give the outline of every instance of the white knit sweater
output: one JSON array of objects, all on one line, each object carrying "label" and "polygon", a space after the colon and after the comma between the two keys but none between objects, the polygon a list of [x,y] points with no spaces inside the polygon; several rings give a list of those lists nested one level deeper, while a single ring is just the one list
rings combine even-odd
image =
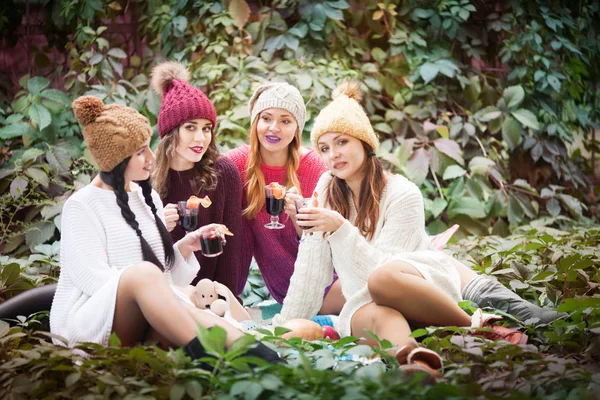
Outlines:
[{"label": "white knit sweater", "polygon": [[[442,252],[430,249],[430,239],[425,230],[423,197],[417,186],[400,175],[390,175],[380,201],[380,216],[372,241],[367,241],[353,224],[357,213],[351,200],[351,217],[337,230],[325,239],[319,234],[303,235],[294,272],[281,314],[274,317],[274,322],[277,326],[292,318],[312,318],[321,307],[325,288],[332,282],[334,268],[339,277],[343,294],[347,301],[343,308],[336,326],[340,334],[344,336],[350,335],[350,322],[355,311],[372,301],[367,288],[368,277],[377,267],[394,260],[400,260],[408,262],[420,272],[426,280],[431,281],[455,301],[460,301],[460,277],[449,257]],[[316,189],[319,199],[325,199],[325,190],[332,176],[328,171],[322,175]]]},{"label": "white knit sweater", "polygon": [[[88,185],[71,196],[64,205],[61,223],[61,246],[60,275],[50,314],[51,332],[65,338],[69,346],[73,346],[80,342],[91,342],[106,344],[112,329],[117,290],[121,273],[127,267],[143,261],[140,241],[135,232],[127,223],[122,216],[113,191],[102,189],[92,185]],[[161,239],[150,208],[146,205],[140,187],[132,183],[132,190],[129,194],[129,205],[135,216],[144,237],[156,255],[158,259],[164,262],[165,255]],[[176,259],[173,268],[165,274],[165,278],[171,285],[186,286],[193,280],[200,268],[193,253],[186,262],[176,246],[174,246]],[[153,191],[152,195],[159,217],[164,220],[162,204],[157,193]]]}]

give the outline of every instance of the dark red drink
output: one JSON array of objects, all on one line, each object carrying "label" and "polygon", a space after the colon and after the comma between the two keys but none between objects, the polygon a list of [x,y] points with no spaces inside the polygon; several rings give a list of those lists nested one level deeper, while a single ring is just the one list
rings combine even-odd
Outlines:
[{"label": "dark red drink", "polygon": [[280,215],[283,211],[284,207],[284,198],[278,199],[274,197],[267,197],[266,200],[266,209],[267,213],[271,215],[276,216]]},{"label": "dark red drink", "polygon": [[209,257],[214,257],[222,254],[223,250],[222,239],[220,235],[214,232],[209,234],[204,234],[200,237],[201,247],[201,251],[204,256]]},{"label": "dark red drink", "polygon": [[190,212],[192,213],[187,213],[182,217],[181,221],[181,225],[184,230],[188,232],[195,231],[198,227],[198,216],[197,212]]}]

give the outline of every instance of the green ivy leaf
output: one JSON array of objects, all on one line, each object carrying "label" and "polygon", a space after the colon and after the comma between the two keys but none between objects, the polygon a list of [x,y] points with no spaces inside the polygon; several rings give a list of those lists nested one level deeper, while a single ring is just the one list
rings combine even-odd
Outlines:
[{"label": "green ivy leaf", "polygon": [[502,135],[504,140],[508,145],[510,150],[514,150],[522,141],[521,133],[522,129],[520,125],[517,120],[509,116],[510,117],[505,118],[504,122],[502,126]]},{"label": "green ivy leaf", "polygon": [[38,168],[32,167],[26,169],[26,174],[35,181],[45,187],[47,187],[49,183],[49,178],[48,174],[44,171]]},{"label": "green ivy leaf", "polygon": [[535,115],[531,111],[524,109],[517,109],[519,110],[512,111],[511,114],[513,116],[522,124],[527,127],[533,129],[538,130],[540,129],[538,121]]},{"label": "green ivy leaf", "polygon": [[522,207],[520,203],[517,198],[513,196],[509,196],[508,209],[507,215],[509,220],[510,225],[515,226],[522,222],[524,217],[524,212]]},{"label": "green ivy leaf", "polygon": [[22,136],[31,133],[33,130],[30,124],[23,122],[19,122],[7,125],[0,129],[0,139],[6,140]]},{"label": "green ivy leaf", "polygon": [[454,179],[458,177],[465,176],[466,172],[461,166],[457,165],[450,165],[452,166],[447,167],[444,172],[443,177],[444,180]]},{"label": "green ivy leaf", "polygon": [[432,202],[431,211],[433,218],[437,218],[446,208],[448,204],[448,202],[444,199],[440,197],[436,197]]},{"label": "green ivy leaf", "polygon": [[49,80],[43,77],[42,77],[37,76],[32,78],[27,81],[27,87],[28,91],[32,94],[38,94],[44,89],[49,86],[50,83]]},{"label": "green ivy leaf", "polygon": [[11,182],[10,187],[10,194],[12,198],[16,200],[17,199],[21,196],[26,189],[28,185],[29,181],[20,176],[18,176]]},{"label": "green ivy leaf", "polygon": [[186,392],[185,386],[181,384],[177,383],[176,383],[170,388],[169,393],[169,400],[181,400],[185,396]]},{"label": "green ivy leaf", "polygon": [[513,109],[517,107],[521,104],[524,99],[525,95],[524,89],[519,85],[513,86],[504,89],[502,97],[505,101],[506,105],[509,109]]},{"label": "green ivy leaf", "polygon": [[561,210],[560,201],[555,198],[551,198],[546,204],[546,208],[549,213],[552,217],[556,217],[560,214]]},{"label": "green ivy leaf", "polygon": [[29,116],[36,125],[40,131],[50,125],[52,119],[49,111],[43,106],[39,104],[32,104],[28,111]]},{"label": "green ivy leaf", "polygon": [[424,181],[428,174],[429,167],[430,157],[426,150],[422,148],[418,148],[420,149],[415,150],[412,156],[408,161],[406,167],[406,172],[410,180],[414,182],[419,187]]},{"label": "green ivy leaf", "polygon": [[453,218],[458,215],[464,215],[469,216],[473,218],[483,218],[486,216],[485,207],[485,203],[474,198],[468,197],[462,197],[460,198],[451,200],[447,212],[449,218]]},{"label": "green ivy leaf", "polygon": [[438,74],[440,72],[438,66],[432,63],[428,62],[424,63],[419,69],[420,74],[426,84],[433,80]]},{"label": "green ivy leaf", "polygon": [[41,92],[41,96],[46,99],[50,100],[63,105],[70,105],[70,101],[67,95],[64,93],[58,90],[54,89],[48,89]]},{"label": "green ivy leaf", "polygon": [[468,167],[472,174],[481,175],[485,176],[492,167],[495,166],[495,162],[489,158],[478,156],[473,157],[469,163]]},{"label": "green ivy leaf", "polygon": [[[127,58],[127,54],[122,49],[118,48],[111,48],[108,52],[107,54],[112,57],[116,58],[123,59]],[[187,19],[184,18],[186,17],[181,17],[185,19],[185,23],[187,24]],[[179,17],[176,17],[174,20],[178,19]]]},{"label": "green ivy leaf", "polygon": [[464,164],[464,160],[462,156],[462,151],[459,144],[453,140],[449,139],[440,138],[435,140],[434,141],[434,145],[437,150],[451,158],[461,165]]}]

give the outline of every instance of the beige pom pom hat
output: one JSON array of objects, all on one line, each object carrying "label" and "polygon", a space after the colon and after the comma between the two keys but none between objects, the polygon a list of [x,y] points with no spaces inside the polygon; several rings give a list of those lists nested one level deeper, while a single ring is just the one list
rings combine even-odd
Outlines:
[{"label": "beige pom pom hat", "polygon": [[311,140],[314,148],[317,148],[318,141],[321,136],[326,133],[343,133],[361,140],[365,142],[371,147],[372,151],[377,151],[379,145],[379,141],[367,115],[360,103],[362,96],[359,82],[355,80],[350,80],[342,83],[333,91],[332,96],[333,101],[320,112],[316,119],[311,132]]}]

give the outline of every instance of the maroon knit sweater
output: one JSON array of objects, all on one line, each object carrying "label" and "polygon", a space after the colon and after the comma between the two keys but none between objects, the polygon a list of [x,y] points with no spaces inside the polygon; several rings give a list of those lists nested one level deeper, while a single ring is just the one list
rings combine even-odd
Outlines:
[{"label": "maroon knit sweater", "polygon": [[[252,256],[256,259],[261,274],[270,293],[277,302],[282,303],[287,293],[291,277],[293,273],[299,245],[299,238],[291,220],[283,212],[280,216],[280,222],[285,223],[285,229],[271,230],[263,226],[271,220],[264,207],[253,219],[243,218],[244,243],[237,290],[242,291],[248,276]],[[301,159],[297,174],[301,185],[302,193],[306,198],[311,196],[321,175],[326,169],[319,156],[310,148]],[[236,164],[245,185],[246,181],[246,168],[249,151],[249,146],[245,145],[231,151],[226,154]],[[263,164],[261,168],[267,184],[271,182],[277,182],[284,184],[286,176],[286,167],[271,167]],[[247,204],[244,189],[243,200],[243,206]]]},{"label": "maroon knit sweater", "polygon": [[[205,209],[201,207],[198,220],[200,227],[212,223],[225,224],[235,236],[227,236],[227,243],[221,255],[213,258],[204,257],[199,250],[195,254],[201,267],[199,273],[191,284],[196,284],[200,279],[207,278],[225,284],[237,297],[242,291],[237,289],[240,276],[240,256],[242,245],[241,203],[242,189],[241,181],[237,168],[231,160],[221,156],[215,165],[218,172],[218,184],[214,191],[201,190],[199,193],[192,190],[191,181],[193,170],[181,171],[170,170],[168,175],[169,187],[168,197],[162,199],[164,204],[172,203],[176,205],[178,201],[187,200],[192,194],[201,198],[208,195],[212,202],[211,206]],[[183,237],[185,233],[179,223],[171,233],[173,240],[177,241]]]}]

